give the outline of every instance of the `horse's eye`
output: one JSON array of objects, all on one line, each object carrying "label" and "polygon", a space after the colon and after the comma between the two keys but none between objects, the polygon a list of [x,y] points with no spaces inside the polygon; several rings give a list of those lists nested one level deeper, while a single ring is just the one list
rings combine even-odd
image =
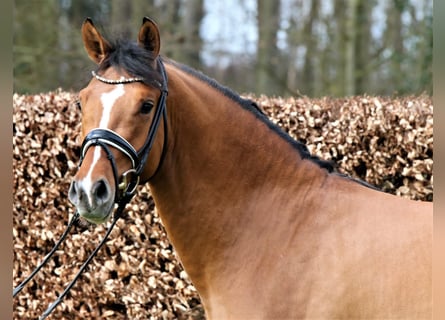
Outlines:
[{"label": "horse's eye", "polygon": [[150,113],[153,107],[154,106],[152,101],[145,101],[144,103],[143,101],[140,111],[142,114],[146,114]]},{"label": "horse's eye", "polygon": [[75,103],[78,109],[81,110],[82,110],[82,106],[80,101],[78,99]]}]

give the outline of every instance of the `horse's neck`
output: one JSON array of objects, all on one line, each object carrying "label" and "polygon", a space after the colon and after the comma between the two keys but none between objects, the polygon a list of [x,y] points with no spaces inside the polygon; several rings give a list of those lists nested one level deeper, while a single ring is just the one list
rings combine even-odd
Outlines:
[{"label": "horse's neck", "polygon": [[[170,128],[170,147],[162,168],[150,185],[158,210],[169,236],[183,263],[196,285],[205,268],[211,268],[208,263],[218,263],[231,247],[246,231],[250,220],[254,220],[262,201],[273,193],[294,192],[300,183],[294,180],[300,177],[307,179],[307,170],[302,169],[309,161],[302,161],[297,151],[250,111],[245,109],[204,82],[194,79],[189,75],[171,73],[168,108]],[[192,83],[188,84],[183,77],[191,77]]]}]

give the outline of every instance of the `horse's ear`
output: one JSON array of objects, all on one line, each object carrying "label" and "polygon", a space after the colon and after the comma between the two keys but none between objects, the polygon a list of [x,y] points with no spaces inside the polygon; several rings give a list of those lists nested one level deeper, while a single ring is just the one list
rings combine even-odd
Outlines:
[{"label": "horse's ear", "polygon": [[111,47],[108,41],[104,38],[102,36],[96,28],[90,18],[87,18],[84,22],[82,26],[82,37],[85,48],[89,56],[95,63],[99,64],[105,59],[109,52]]},{"label": "horse's ear", "polygon": [[149,51],[153,52],[155,58],[158,56],[160,51],[160,35],[159,30],[155,22],[149,18],[145,17],[144,16],[142,25],[139,32],[138,39],[138,44]]}]

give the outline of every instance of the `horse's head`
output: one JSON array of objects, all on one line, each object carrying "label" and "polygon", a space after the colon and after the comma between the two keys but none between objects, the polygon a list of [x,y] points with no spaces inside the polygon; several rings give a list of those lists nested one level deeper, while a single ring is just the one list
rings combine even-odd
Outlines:
[{"label": "horse's head", "polygon": [[[133,194],[140,179],[146,181],[155,174],[161,162],[165,149],[166,116],[165,105],[167,82],[164,67],[158,56],[160,48],[159,31],[155,23],[148,18],[144,18],[137,42],[132,42],[120,40],[113,44],[106,40],[95,27],[89,18],[82,25],[82,38],[88,55],[98,66],[88,86],[79,92],[79,105],[82,111],[82,137],[81,162],[80,167],[72,182],[69,192],[69,198],[83,217],[92,222],[99,223],[107,219],[118,201]],[[157,130],[160,118],[164,118],[163,130]]]}]

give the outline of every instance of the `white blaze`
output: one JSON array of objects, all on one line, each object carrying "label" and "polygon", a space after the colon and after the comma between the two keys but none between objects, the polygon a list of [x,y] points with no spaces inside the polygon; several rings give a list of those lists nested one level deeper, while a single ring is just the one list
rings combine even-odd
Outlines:
[{"label": "white blaze", "polygon": [[123,96],[125,92],[124,89],[124,85],[122,84],[118,84],[114,90],[102,94],[100,99],[102,103],[103,108],[102,115],[99,125],[99,128],[107,128],[110,117],[111,112],[114,105],[116,101],[119,97]]},{"label": "white blaze", "polygon": [[[111,113],[117,99],[124,95],[124,84],[118,84],[114,90],[110,91],[102,94],[100,98],[102,105],[102,110],[101,119],[99,123],[99,128],[105,129],[108,128],[108,125]],[[81,183],[84,187],[84,191],[85,190],[91,191],[92,187],[92,181],[91,176],[94,169],[101,156],[101,147],[95,146],[94,152],[93,161],[91,165],[87,174]],[[90,202],[90,205],[92,205],[90,195],[87,196]]]}]

